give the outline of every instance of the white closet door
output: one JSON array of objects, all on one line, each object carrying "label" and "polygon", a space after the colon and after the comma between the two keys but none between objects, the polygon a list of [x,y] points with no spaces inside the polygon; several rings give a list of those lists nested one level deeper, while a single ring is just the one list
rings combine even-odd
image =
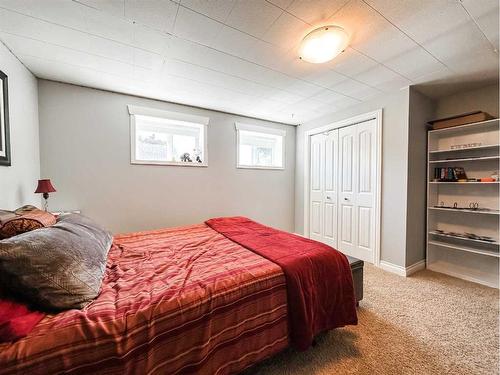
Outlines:
[{"label": "white closet door", "polygon": [[356,228],[357,224],[356,205],[356,197],[355,190],[357,175],[355,171],[357,163],[356,142],[356,125],[343,128],[339,130],[339,202],[339,244],[338,249],[348,255],[355,255],[357,244],[357,233]]},{"label": "white closet door", "polygon": [[333,247],[337,247],[337,202],[338,136],[338,131],[334,130],[326,134],[319,134],[311,137],[311,150],[310,201],[310,238],[323,242]]},{"label": "white closet door", "polygon": [[348,255],[370,262],[374,261],[375,230],[376,178],[376,123],[374,119],[366,122],[346,127],[339,130],[339,225],[339,250]]}]

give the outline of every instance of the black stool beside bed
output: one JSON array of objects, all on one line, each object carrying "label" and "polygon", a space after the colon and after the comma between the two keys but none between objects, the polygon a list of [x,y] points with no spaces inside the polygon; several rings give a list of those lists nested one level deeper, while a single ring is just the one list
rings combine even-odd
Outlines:
[{"label": "black stool beside bed", "polygon": [[363,273],[364,263],[363,261],[353,257],[347,256],[352,272],[354,288],[356,296],[356,305],[359,305],[359,303],[363,298]]}]

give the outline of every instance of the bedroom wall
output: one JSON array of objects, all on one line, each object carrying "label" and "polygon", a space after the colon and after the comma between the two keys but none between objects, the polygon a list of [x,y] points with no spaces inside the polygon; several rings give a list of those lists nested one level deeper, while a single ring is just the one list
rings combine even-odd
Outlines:
[{"label": "bedroom wall", "polygon": [[10,135],[12,163],[10,167],[0,166],[0,209],[14,209],[26,204],[40,205],[41,201],[39,195],[33,193],[40,175],[39,136],[38,119],[38,100],[37,79],[19,61],[7,48],[4,44],[0,41],[0,68],[8,77]]},{"label": "bedroom wall", "polygon": [[406,261],[406,233],[407,197],[408,140],[408,107],[409,89],[407,88],[398,92],[375,99],[323,117],[299,126],[297,130],[295,196],[295,229],[297,233],[303,234],[304,226],[303,214],[304,200],[304,132],[308,130],[382,108],[383,110],[382,165],[381,240],[381,259],[392,264],[405,267]]},{"label": "bedroom wall", "polygon": [[408,150],[408,169],[407,204],[406,231],[406,259],[405,263],[406,267],[413,265],[426,259],[426,207],[427,185],[426,180],[427,176],[427,122],[435,118],[435,103],[429,98],[422,94],[412,87],[410,87],[409,97]]},{"label": "bedroom wall", "polygon": [[[43,80],[39,80],[41,168],[43,175],[51,178],[58,192],[50,197],[50,210],[82,209],[82,213],[93,218],[115,232],[124,232],[198,223],[210,217],[229,215],[245,215],[268,225],[292,231],[294,222],[294,189],[295,127],[263,121],[202,109]],[[138,165],[130,165],[130,149],[128,104],[189,113],[210,117],[208,136],[208,168]],[[285,171],[236,169],[236,137],[234,125],[235,120],[287,130]]]},{"label": "bedroom wall", "polygon": [[488,85],[478,89],[456,93],[452,95],[440,98],[436,100],[435,118],[441,118],[478,110],[484,111],[495,117],[499,117],[499,87],[497,83],[493,85]]}]

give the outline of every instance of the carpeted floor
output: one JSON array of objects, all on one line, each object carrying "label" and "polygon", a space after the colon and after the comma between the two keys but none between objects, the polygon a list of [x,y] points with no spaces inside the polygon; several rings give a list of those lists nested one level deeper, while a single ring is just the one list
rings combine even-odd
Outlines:
[{"label": "carpeted floor", "polygon": [[306,375],[349,374],[489,374],[499,374],[499,294],[497,290],[425,270],[406,278],[397,276],[369,265],[365,265],[365,295],[358,311],[359,325],[335,330],[318,337],[318,345],[302,353],[288,350],[246,371],[245,375],[254,374],[269,375],[288,374]]}]

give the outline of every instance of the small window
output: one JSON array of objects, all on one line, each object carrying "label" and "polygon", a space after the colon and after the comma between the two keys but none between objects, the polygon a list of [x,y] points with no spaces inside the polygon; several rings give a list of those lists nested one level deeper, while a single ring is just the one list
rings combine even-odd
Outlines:
[{"label": "small window", "polygon": [[131,163],[136,164],[149,164],[195,166],[207,166],[206,134],[208,119],[203,117],[133,106],[129,106],[129,112],[131,116]]},{"label": "small window", "polygon": [[284,169],[285,148],[284,143],[286,132],[283,130],[259,126],[236,123],[237,139],[237,168],[244,168],[273,169]]}]

